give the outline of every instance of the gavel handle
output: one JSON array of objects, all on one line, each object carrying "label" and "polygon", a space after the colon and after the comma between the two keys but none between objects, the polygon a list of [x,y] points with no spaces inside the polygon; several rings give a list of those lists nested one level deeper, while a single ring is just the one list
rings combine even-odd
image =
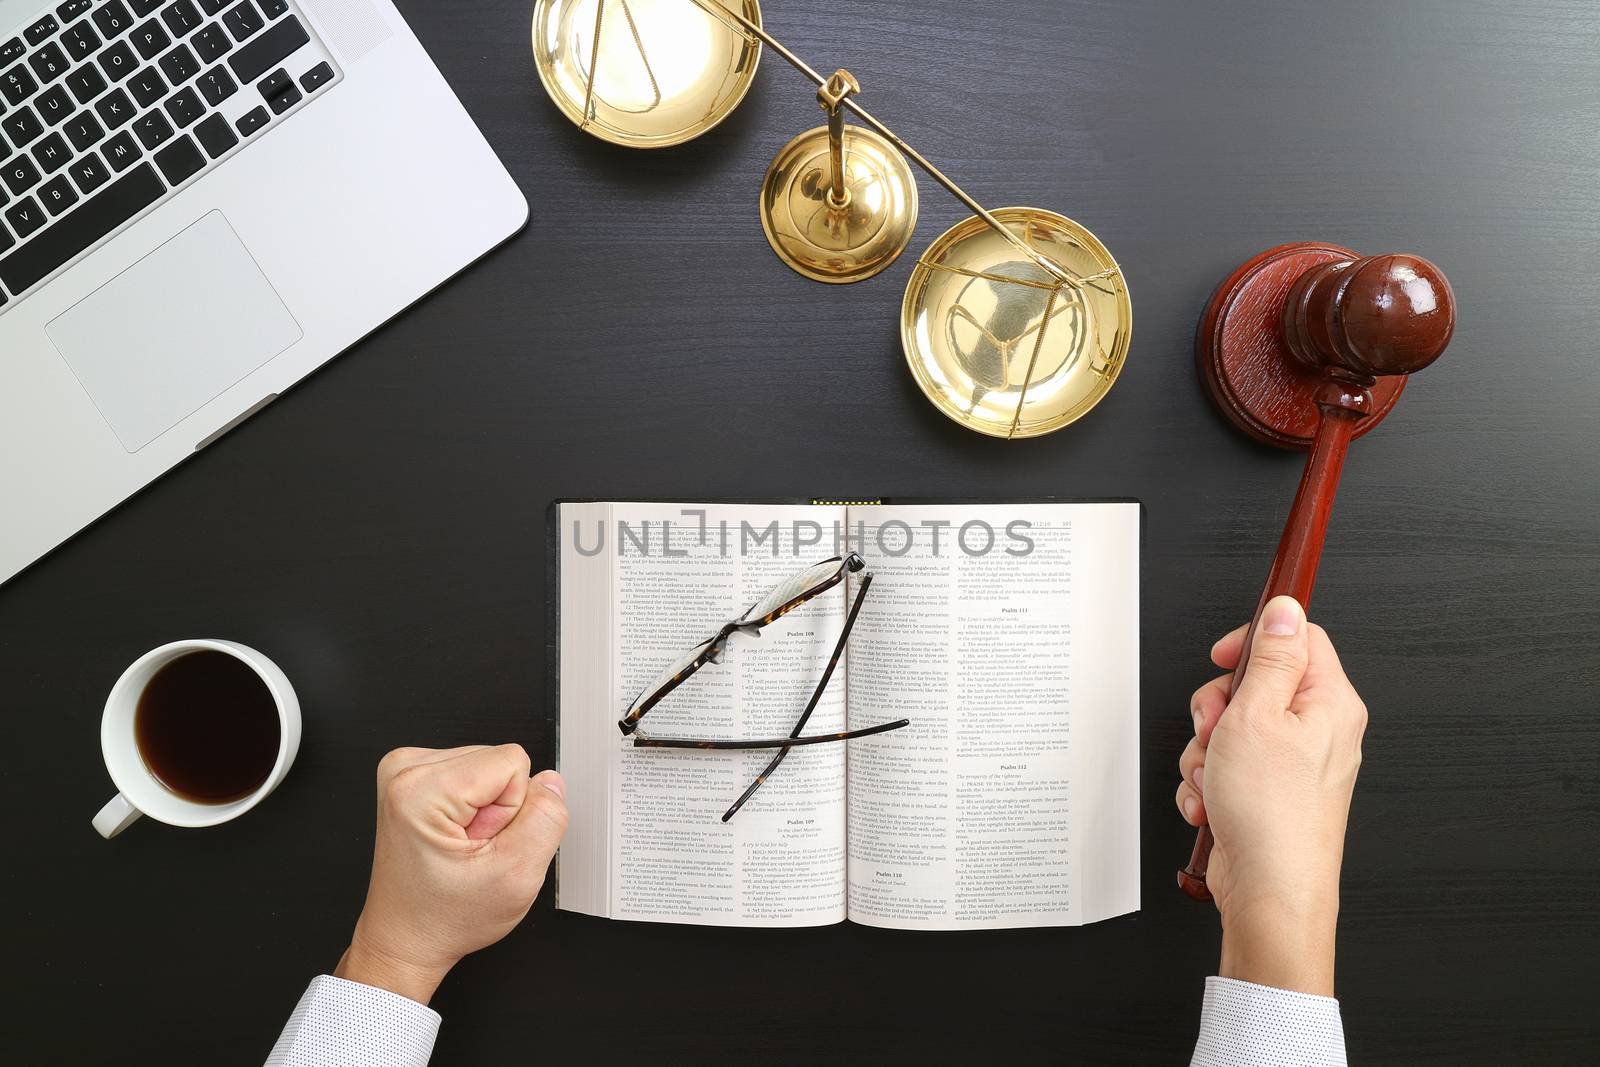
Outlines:
[{"label": "gavel handle", "polygon": [[[1303,474],[1265,586],[1244,639],[1241,654],[1232,684],[1235,691],[1245,674],[1255,632],[1265,605],[1280,594],[1294,597],[1304,608],[1309,606],[1332,509],[1349,444],[1364,412],[1319,402],[1321,416]],[[1213,899],[1205,880],[1214,841],[1209,825],[1200,827],[1188,866],[1177,873],[1178,886],[1190,897],[1201,902]]]}]

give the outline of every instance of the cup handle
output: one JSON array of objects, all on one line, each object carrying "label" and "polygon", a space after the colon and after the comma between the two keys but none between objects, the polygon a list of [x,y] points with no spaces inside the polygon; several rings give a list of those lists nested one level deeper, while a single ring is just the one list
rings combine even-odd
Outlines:
[{"label": "cup handle", "polygon": [[129,802],[123,794],[119,793],[102,807],[92,820],[94,828],[105,838],[109,840],[120,833],[140,817],[142,813]]}]

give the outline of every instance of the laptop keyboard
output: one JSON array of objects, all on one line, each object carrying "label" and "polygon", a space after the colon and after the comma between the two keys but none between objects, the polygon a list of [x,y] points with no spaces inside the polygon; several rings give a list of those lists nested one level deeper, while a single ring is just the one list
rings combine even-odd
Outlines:
[{"label": "laptop keyboard", "polygon": [[65,0],[0,39],[0,312],[101,242],[261,136],[340,78],[329,54],[290,0]]}]

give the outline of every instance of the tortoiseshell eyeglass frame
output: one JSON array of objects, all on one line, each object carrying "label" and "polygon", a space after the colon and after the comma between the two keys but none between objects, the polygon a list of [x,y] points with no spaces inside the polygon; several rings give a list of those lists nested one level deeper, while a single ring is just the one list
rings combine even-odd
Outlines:
[{"label": "tortoiseshell eyeglass frame", "polygon": [[[649,695],[635,701],[628,715],[617,723],[624,735],[632,735],[635,747],[722,750],[780,749],[774,757],[720,820],[727,823],[772,774],[793,747],[843,741],[898,729],[909,725],[907,718],[866,728],[823,735],[801,736],[841,657],[873,578],[865,569],[865,562],[856,552],[842,558],[834,557],[821,563],[839,562],[836,570],[789,601],[758,619],[746,620],[743,616],[724,625],[714,636],[703,642],[689,662]],[[843,629],[816,687],[790,735],[786,738],[750,740],[655,738],[638,729],[639,720],[655,705],[707,663],[719,661],[727,640],[736,631],[755,633],[842,582],[848,573],[860,573],[859,586]]]}]

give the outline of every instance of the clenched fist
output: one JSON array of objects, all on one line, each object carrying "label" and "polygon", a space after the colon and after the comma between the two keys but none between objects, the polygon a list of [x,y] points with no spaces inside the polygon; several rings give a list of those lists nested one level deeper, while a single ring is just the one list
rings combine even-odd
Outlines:
[{"label": "clenched fist", "polygon": [[[1231,672],[1198,689],[1190,703],[1196,734],[1182,754],[1176,802],[1186,821],[1195,826],[1209,823],[1215,839],[1207,877],[1224,929],[1221,976],[1322,995],[1333,994],[1334,935],[1339,903],[1338,888],[1347,818],[1367,720],[1366,708],[1345,675],[1326,632],[1307,621],[1300,605],[1290,597],[1277,597],[1265,607],[1242,682],[1234,692]],[[1237,666],[1245,634],[1244,627],[1221,639],[1211,652],[1216,665],[1230,670]]]},{"label": "clenched fist", "polygon": [[499,941],[521,921],[537,895],[568,822],[562,779],[551,769],[530,777],[530,758],[518,744],[440,749],[402,748],[389,753],[379,764],[377,778],[377,835],[367,901],[335,976],[384,988],[427,1004],[444,975],[465,955]]}]

